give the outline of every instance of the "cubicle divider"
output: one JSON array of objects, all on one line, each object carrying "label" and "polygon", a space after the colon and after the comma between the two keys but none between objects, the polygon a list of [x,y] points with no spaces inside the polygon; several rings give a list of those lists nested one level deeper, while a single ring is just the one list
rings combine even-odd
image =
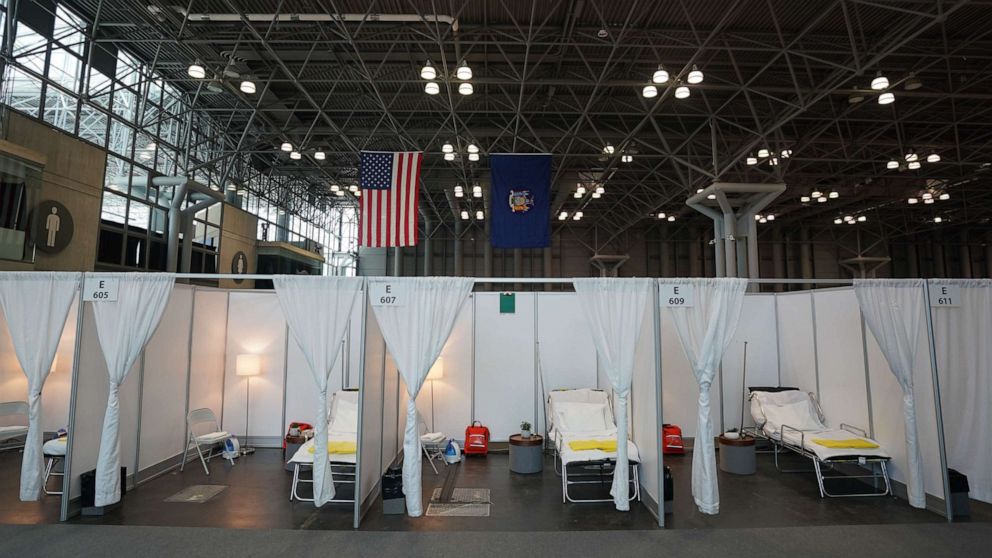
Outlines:
[{"label": "cubicle divider", "polygon": [[[121,388],[121,456],[134,481],[143,482],[177,464],[185,438],[185,413],[196,407],[220,408],[224,428],[239,434],[245,428],[245,380],[235,374],[238,353],[262,353],[266,374],[252,379],[249,431],[253,444],[275,445],[289,420],[307,420],[313,413],[311,379],[298,348],[290,341],[276,296],[270,291],[233,291],[176,285],[160,326]],[[726,429],[739,426],[746,385],[787,385],[816,393],[830,424],[845,422],[861,426],[893,453],[892,478],[905,483],[905,450],[901,391],[865,322],[851,286],[830,289],[746,296],[740,325],[726,352],[713,401],[713,421]],[[418,396],[418,407],[427,426],[458,439],[465,426],[475,419],[491,426],[494,440],[505,439],[526,419],[543,431],[544,400],[551,389],[581,387],[610,388],[602,375],[575,294],[568,292],[515,292],[512,305],[500,300],[502,293],[475,293],[462,309],[443,353],[444,377],[428,382]],[[355,526],[376,499],[382,474],[401,452],[407,394],[367,302],[356,306],[349,333],[330,382],[331,390],[355,386],[362,390]],[[641,451],[642,489],[656,503],[662,500],[660,482],[663,462],[659,442],[661,422],[679,423],[689,439],[695,434],[697,388],[669,315],[656,301],[639,341],[631,405],[631,435]],[[107,396],[107,373],[94,326],[92,304],[83,304],[79,321],[59,353],[75,348],[79,356],[57,365],[73,367],[68,423],[71,432],[65,492],[74,503],[79,497],[79,474],[95,468]],[[949,348],[981,346],[980,332],[962,341],[960,327],[952,330],[954,309],[929,310],[945,333],[936,343],[929,327],[920,334],[914,377],[926,489],[931,509],[946,512],[946,468],[937,370],[944,376],[973,365],[955,360]],[[955,445],[958,468],[968,468],[969,454]],[[747,379],[743,378],[743,342],[748,342]],[[951,423],[959,430],[964,419],[957,415]],[[752,424],[747,410],[743,410],[745,426]]]}]

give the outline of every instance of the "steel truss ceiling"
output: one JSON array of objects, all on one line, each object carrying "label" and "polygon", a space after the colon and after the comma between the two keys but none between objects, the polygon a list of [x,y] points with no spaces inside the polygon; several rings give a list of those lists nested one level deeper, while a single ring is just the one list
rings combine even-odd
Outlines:
[{"label": "steel truss ceiling", "polygon": [[[909,234],[933,227],[933,215],[946,215],[945,224],[987,223],[992,210],[988,170],[992,156],[992,2],[959,0],[675,0],[559,0],[543,2],[494,1],[188,0],[179,5],[153,0],[147,7],[124,0],[71,0],[70,4],[95,23],[90,36],[122,47],[150,62],[167,79],[193,93],[199,84],[185,75],[188,64],[199,58],[212,76],[228,67],[257,81],[257,95],[244,95],[230,78],[221,93],[199,93],[197,106],[222,120],[238,149],[252,153],[257,167],[313,183],[314,192],[355,181],[358,149],[426,150],[424,208],[433,222],[448,228],[464,207],[474,213],[481,201],[451,196],[455,184],[469,185],[488,174],[486,153],[516,151],[554,153],[558,189],[554,211],[583,209],[584,221],[559,225],[597,228],[595,249],[609,244],[659,211],[690,213],[682,204],[690,194],[714,181],[776,181],[790,187],[770,209],[779,224],[830,225],[835,217],[852,212],[870,215],[869,223],[882,237]],[[692,86],[689,99],[674,99],[675,79],[659,87],[659,96],[648,100],[640,94],[660,62],[682,79],[694,64],[705,73],[705,82]],[[940,153],[942,161],[914,171],[888,170],[885,163],[911,150]],[[930,185],[948,190],[953,198],[941,204],[909,207],[905,199]],[[896,102],[880,106],[868,85],[878,70],[889,78]],[[746,164],[746,158],[761,148],[793,150],[778,166]],[[438,69],[441,95],[425,95],[418,70],[428,58]],[[453,70],[461,59],[473,68],[474,95],[459,96]],[[578,181],[604,182],[608,193],[599,199],[571,197]],[[801,204],[798,197],[816,189],[838,190],[842,197],[824,204]],[[358,14],[345,21],[307,22],[293,14]],[[303,148],[303,160],[292,161],[277,148],[285,140]],[[452,141],[461,155],[454,163],[442,160],[441,144]],[[484,154],[477,164],[465,160],[467,143],[477,143]],[[416,15],[410,22],[379,21],[378,13]],[[280,13],[282,21],[249,21],[248,14]],[[223,165],[231,153],[220,152],[211,164]],[[910,78],[922,81],[920,89],[904,89]],[[312,158],[318,148],[328,153],[324,162]],[[860,91],[865,100],[852,104],[848,98]],[[602,154],[606,143],[617,147],[611,156]],[[621,154],[633,154],[633,162],[621,162]],[[227,14],[208,18],[185,14]],[[438,21],[449,15],[457,25]]]}]

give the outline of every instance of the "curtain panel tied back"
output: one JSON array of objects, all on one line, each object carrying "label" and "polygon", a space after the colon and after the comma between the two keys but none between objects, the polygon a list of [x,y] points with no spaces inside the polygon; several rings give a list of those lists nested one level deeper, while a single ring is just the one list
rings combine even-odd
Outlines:
[{"label": "curtain panel tied back", "polygon": [[317,387],[317,417],[315,427],[313,473],[314,506],[319,507],[333,500],[335,496],[334,483],[327,450],[328,438],[328,381],[341,348],[355,302],[364,282],[363,278],[279,275],[273,278],[275,290],[290,331],[304,355]]}]

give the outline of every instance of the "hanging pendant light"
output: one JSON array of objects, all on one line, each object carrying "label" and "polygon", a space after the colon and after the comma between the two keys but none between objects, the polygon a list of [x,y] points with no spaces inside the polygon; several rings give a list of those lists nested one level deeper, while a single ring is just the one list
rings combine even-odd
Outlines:
[{"label": "hanging pendant light", "polygon": [[436,95],[440,92],[439,83],[432,81],[428,81],[425,85],[424,89],[427,94],[432,95]]},{"label": "hanging pendant light", "polygon": [[293,147],[291,143],[287,142],[283,142],[280,147],[281,151],[285,152],[289,152],[293,151]]},{"label": "hanging pendant light", "polygon": [[889,160],[886,165],[886,168],[891,170],[894,169],[898,169],[899,167],[899,162],[895,160]]},{"label": "hanging pendant light", "polygon": [[941,161],[941,159],[940,155],[935,152],[931,152],[927,157],[926,161],[929,163],[936,163]]},{"label": "hanging pendant light", "polygon": [[658,91],[656,86],[652,85],[645,85],[642,90],[642,96],[645,98],[653,98],[658,95]]},{"label": "hanging pendant light", "polygon": [[758,161],[756,157],[749,155],[746,159],[746,164],[750,166],[756,165]]},{"label": "hanging pendant light", "polygon": [[893,92],[886,92],[879,95],[878,100],[878,104],[885,105],[893,103],[895,99]]},{"label": "hanging pendant light", "polygon": [[300,152],[296,151],[292,151],[291,153],[290,151],[290,159],[295,160],[300,160],[302,157]]},{"label": "hanging pendant light", "polygon": [[880,91],[889,88],[889,80],[879,71],[878,71],[875,78],[871,82],[871,87],[873,90]]},{"label": "hanging pendant light", "polygon": [[326,159],[326,155],[325,152],[319,150],[314,152],[314,159],[322,161]]},{"label": "hanging pendant light", "polygon": [[763,158],[764,158],[768,157],[770,153],[768,149],[766,148],[760,148],[758,152],[758,157]]},{"label": "hanging pendant light", "polygon": [[476,162],[479,161],[480,157],[478,153],[470,153],[468,156],[468,160],[472,162]]},{"label": "hanging pendant light", "polygon": [[420,74],[421,78],[427,80],[434,80],[437,75],[436,70],[431,63],[429,59],[422,68]]},{"label": "hanging pendant light", "polygon": [[690,89],[686,86],[680,86],[676,88],[675,95],[676,99],[684,99],[690,97]]},{"label": "hanging pendant light", "polygon": [[466,83],[461,83],[458,87],[458,92],[462,95],[467,96],[473,94],[474,90],[472,83],[464,82]]},{"label": "hanging pendant light", "polygon": [[690,84],[697,84],[702,82],[704,78],[703,72],[699,70],[694,64],[692,69],[689,73],[687,77],[687,82]]},{"label": "hanging pendant light", "polygon": [[445,153],[453,153],[454,149],[452,144],[447,142],[442,145],[442,152]]},{"label": "hanging pendant light", "polygon": [[669,79],[669,72],[665,69],[663,65],[659,64],[658,68],[654,73],[652,77],[652,82],[656,84],[661,84],[666,83]]},{"label": "hanging pendant light", "polygon": [[472,154],[477,153],[479,152],[479,148],[473,143],[470,143],[467,147],[467,149],[468,153]]},{"label": "hanging pendant light", "polygon": [[916,170],[920,168],[922,164],[918,161],[912,161],[907,165],[910,170]]},{"label": "hanging pendant light", "polygon": [[201,79],[205,78],[206,74],[205,68],[199,60],[196,60],[194,63],[190,64],[187,70],[188,75],[192,78],[197,79]]},{"label": "hanging pendant light", "polygon": [[455,154],[453,153],[445,153],[443,157],[445,161],[454,161],[455,159]]},{"label": "hanging pendant light", "polygon": [[249,80],[243,80],[240,84],[240,89],[243,93],[248,94],[256,94],[256,86],[254,82]]},{"label": "hanging pendant light", "polygon": [[467,64],[467,63],[464,59],[456,70],[456,77],[461,80],[467,80],[471,79],[473,75],[471,68]]}]

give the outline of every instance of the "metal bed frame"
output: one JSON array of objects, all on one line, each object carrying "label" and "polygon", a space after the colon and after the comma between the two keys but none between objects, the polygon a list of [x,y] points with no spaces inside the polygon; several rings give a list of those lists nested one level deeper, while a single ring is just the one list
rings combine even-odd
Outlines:
[{"label": "metal bed frame", "polygon": [[[290,495],[290,501],[313,502],[313,497],[308,498],[299,496],[297,492],[299,484],[313,484],[312,471],[312,464],[296,462],[294,462],[294,472]],[[331,461],[330,465],[334,484],[350,484],[355,485],[356,469],[356,464],[336,462]],[[303,466],[311,468],[311,479],[307,479],[301,478],[300,473]],[[355,503],[354,497],[349,499],[337,498],[328,501],[331,503]],[[337,480],[343,478],[347,480]]]},{"label": "metal bed frame", "polygon": [[[770,436],[757,426],[744,428],[757,439],[765,440],[771,443],[776,469],[781,473],[808,473],[813,472],[816,476],[821,498],[830,497],[855,497],[886,496],[892,494],[890,478],[888,474],[887,465],[891,458],[874,456],[840,456],[823,460],[814,453],[805,448],[805,431],[783,424],[779,436]],[[839,494],[830,492],[826,487],[826,481],[838,481],[851,479],[873,479],[869,486],[876,487],[870,491]],[[779,461],[779,453],[783,450],[787,450],[811,460],[813,464],[813,469],[783,469]],[[871,465],[871,474],[862,475],[854,474],[842,474],[835,476],[824,476],[823,471],[838,471],[835,466],[839,464],[856,465],[862,467]],[[870,438],[865,430],[841,422],[840,429],[865,438]],[[819,417],[824,418],[818,401],[813,393],[807,393]],[[790,442],[784,435],[788,430],[798,434],[799,443]],[[884,490],[880,491],[878,487],[880,477],[884,482]]]},{"label": "metal bed frame", "polygon": [[[573,498],[568,491],[569,486],[588,484],[612,485],[612,480],[615,473],[615,459],[603,459],[575,462],[567,465],[559,459],[559,443],[564,443],[560,431],[556,431],[555,439],[552,448],[554,463],[553,467],[555,472],[562,480],[562,503],[596,503],[613,502],[612,498],[599,499],[593,498]],[[629,459],[629,466],[630,470],[628,484],[633,484],[632,494],[628,491],[628,501],[641,500],[638,461]],[[545,403],[545,416],[546,434],[551,401],[550,392]],[[607,402],[611,415],[615,418],[615,414],[612,405],[612,397],[608,397]],[[566,390],[551,390],[555,391],[568,391]],[[592,391],[605,391],[596,389]],[[574,472],[569,472],[570,467]],[[546,435],[545,440],[550,438]]]}]

